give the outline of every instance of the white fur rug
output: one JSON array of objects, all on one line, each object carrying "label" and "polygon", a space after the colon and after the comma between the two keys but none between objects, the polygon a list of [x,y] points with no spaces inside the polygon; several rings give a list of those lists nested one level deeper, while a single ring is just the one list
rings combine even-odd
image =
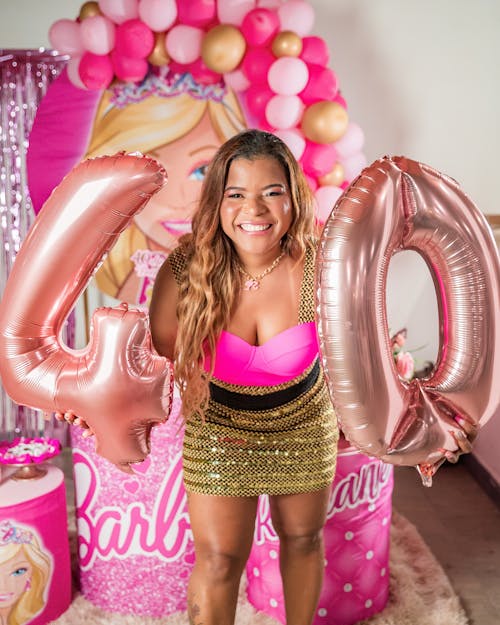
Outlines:
[{"label": "white fur rug", "polygon": [[[390,599],[384,611],[366,621],[362,621],[359,625],[468,625],[469,622],[452,587],[441,566],[434,557],[414,526],[402,516],[394,511],[391,529],[390,582]],[[179,613],[161,619],[139,616],[111,614],[104,612],[87,601],[81,596],[77,595],[67,612],[55,621],[51,625],[188,625],[187,614]],[[239,600],[236,625],[276,625],[276,621],[261,613],[257,613],[246,601],[242,590]]]}]

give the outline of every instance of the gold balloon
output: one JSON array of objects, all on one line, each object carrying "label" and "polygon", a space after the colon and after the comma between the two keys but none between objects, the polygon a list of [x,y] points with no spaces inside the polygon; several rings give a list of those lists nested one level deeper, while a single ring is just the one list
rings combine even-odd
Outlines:
[{"label": "gold balloon", "polygon": [[83,4],[80,9],[79,18],[80,21],[92,16],[99,15],[103,15],[99,7],[98,2],[94,1],[88,1]]},{"label": "gold balloon", "polygon": [[246,41],[240,30],[235,26],[228,24],[221,24],[212,28],[203,38],[201,48],[201,56],[203,61],[208,68],[215,72],[222,73],[233,71],[238,67],[244,55],[246,48]]},{"label": "gold balloon", "polygon": [[169,56],[166,49],[165,40],[166,32],[154,32],[155,40],[153,49],[147,59],[150,64],[157,66],[163,66],[168,64],[170,60]]},{"label": "gold balloon", "polygon": [[274,39],[272,43],[272,53],[277,57],[287,56],[294,57],[298,57],[302,51],[303,45],[301,37],[292,31],[281,31]]},{"label": "gold balloon", "polygon": [[314,142],[322,144],[331,143],[339,139],[345,133],[348,123],[348,116],[346,111],[339,103],[330,101],[319,101],[309,106],[305,111],[302,118],[301,128],[306,138]]},{"label": "gold balloon", "polygon": [[327,185],[339,186],[344,181],[345,175],[344,168],[341,163],[336,162],[332,170],[323,176],[319,177],[318,180],[320,186],[329,186]]}]

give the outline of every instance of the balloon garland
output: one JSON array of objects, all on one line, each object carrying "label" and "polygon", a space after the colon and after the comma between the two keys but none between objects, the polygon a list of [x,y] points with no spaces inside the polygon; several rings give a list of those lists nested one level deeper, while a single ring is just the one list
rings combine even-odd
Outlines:
[{"label": "balloon garland", "polygon": [[139,84],[153,73],[190,74],[200,86],[226,85],[235,91],[246,113],[249,125],[273,132],[286,142],[301,165],[317,200],[319,221],[325,222],[336,200],[367,163],[362,151],[364,138],[361,128],[349,120],[345,101],[340,92],[336,74],[328,67],[329,55],[327,44],[322,38],[309,35],[314,24],[314,8],[305,0],[190,0],[98,0],[84,3],[76,20],[61,19],[52,24],[49,33],[50,44],[59,51],[69,55],[68,75],[72,83],[82,89],[103,90],[118,82]]}]

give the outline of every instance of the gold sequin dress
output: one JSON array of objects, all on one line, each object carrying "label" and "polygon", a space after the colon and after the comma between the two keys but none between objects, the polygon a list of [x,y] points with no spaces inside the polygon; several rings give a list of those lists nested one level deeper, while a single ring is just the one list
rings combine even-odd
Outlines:
[{"label": "gold sequin dress", "polygon": [[[296,376],[278,384],[252,385],[230,383],[215,377],[219,355],[217,351],[215,371],[210,383],[210,399],[204,423],[194,418],[187,418],[183,449],[184,482],[186,491],[210,495],[243,496],[290,494],[319,490],[331,484],[335,471],[338,435],[338,428],[319,358],[314,320],[314,253],[310,250],[306,255],[300,300],[298,325],[288,330],[286,340],[277,341],[276,349],[293,349],[292,333],[297,336],[295,329],[314,337],[313,360]],[[186,263],[181,249],[177,248],[167,259],[179,285]],[[224,354],[226,369],[232,365],[231,355],[226,348]],[[286,352],[278,354],[282,363],[287,356]]]}]

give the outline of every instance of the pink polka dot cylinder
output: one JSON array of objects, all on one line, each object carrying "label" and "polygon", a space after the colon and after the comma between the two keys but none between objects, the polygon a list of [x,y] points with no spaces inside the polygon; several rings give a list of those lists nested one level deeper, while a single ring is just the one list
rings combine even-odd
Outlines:
[{"label": "pink polka dot cylinder", "polygon": [[[342,440],[339,447],[337,470],[329,503],[328,518],[325,528],[325,571],[323,587],[313,625],[353,625],[383,610],[388,600],[389,588],[389,536],[391,520],[393,479],[393,467],[377,459],[364,456]],[[282,623],[286,623],[281,581],[279,570],[279,543],[271,523],[268,500],[265,496],[260,502],[254,543],[247,567],[248,586],[247,591],[248,600],[256,609],[265,613]]]}]

